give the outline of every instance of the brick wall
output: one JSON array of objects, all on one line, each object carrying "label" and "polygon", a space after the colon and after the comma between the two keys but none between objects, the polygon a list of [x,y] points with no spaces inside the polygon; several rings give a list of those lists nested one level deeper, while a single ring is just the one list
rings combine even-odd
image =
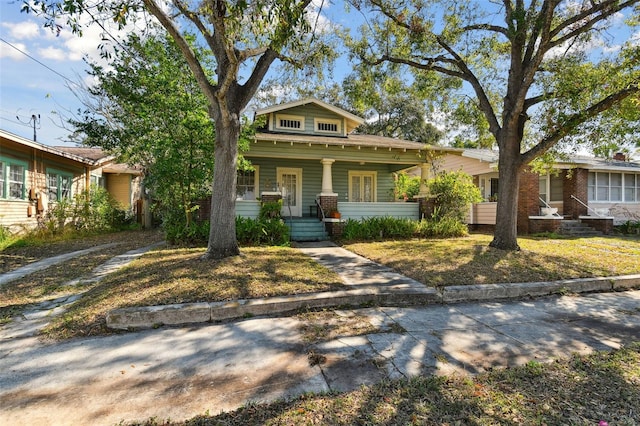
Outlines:
[{"label": "brick wall", "polygon": [[587,203],[588,197],[588,170],[584,169],[573,169],[573,170],[563,172],[562,176],[565,177],[563,187],[563,215],[572,219],[578,219],[580,215],[587,215],[587,208],[570,197],[574,195],[584,203]]},{"label": "brick wall", "polygon": [[529,225],[529,233],[532,234],[547,232],[552,232],[556,233],[560,230],[561,224],[562,219],[558,218],[559,219],[528,219]]},{"label": "brick wall", "polygon": [[321,206],[324,212],[325,216],[328,216],[329,212],[333,210],[338,210],[338,197],[336,196],[320,196],[319,199],[320,206]]},{"label": "brick wall", "polygon": [[593,228],[597,231],[599,231],[606,235],[613,234],[614,228],[613,219],[586,219],[582,218],[581,222]]},{"label": "brick wall", "polygon": [[527,168],[520,173],[518,198],[517,227],[517,232],[520,234],[527,234],[531,232],[529,228],[529,216],[535,216],[539,215],[539,175]]}]

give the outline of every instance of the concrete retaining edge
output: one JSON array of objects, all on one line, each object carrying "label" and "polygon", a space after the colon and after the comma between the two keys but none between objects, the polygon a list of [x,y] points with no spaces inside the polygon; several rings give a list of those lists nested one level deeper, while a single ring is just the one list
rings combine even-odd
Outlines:
[{"label": "concrete retaining edge", "polygon": [[107,313],[106,320],[108,328],[121,330],[151,328],[163,325],[172,325],[214,322],[254,316],[280,314],[303,309],[326,308],[330,307],[378,305],[387,306],[405,306],[473,301],[499,300],[541,296],[554,294],[620,291],[640,288],[640,274],[614,277],[574,279],[551,282],[512,283],[478,285],[447,286],[440,290],[427,287],[423,289],[407,289],[392,291],[380,289],[349,290],[255,299],[208,303],[204,302],[115,309]]}]

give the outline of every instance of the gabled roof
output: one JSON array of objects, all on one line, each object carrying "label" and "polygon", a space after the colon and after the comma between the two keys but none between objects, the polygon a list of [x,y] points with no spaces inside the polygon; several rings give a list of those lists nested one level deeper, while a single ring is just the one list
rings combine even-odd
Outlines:
[{"label": "gabled roof", "polygon": [[364,119],[342,109],[329,104],[314,98],[306,98],[306,99],[285,103],[257,110],[254,114],[259,115],[264,115],[309,104],[314,104],[322,108],[326,109],[351,121],[356,123],[356,127],[366,121]]},{"label": "gabled roof", "polygon": [[55,148],[65,152],[79,156],[93,161],[95,166],[115,159],[116,156],[105,153],[101,148],[89,147],[76,147],[60,146],[56,146]]},{"label": "gabled roof", "polygon": [[[577,156],[569,156],[567,159],[557,160],[554,165],[558,169],[568,169],[577,167],[586,168],[590,170],[628,171],[632,171],[636,172],[640,171],[640,162],[630,161],[622,161],[611,159],[607,159],[585,156]],[[461,155],[464,157],[472,158],[481,161],[492,163],[497,165],[498,161],[498,152],[493,150],[485,149],[463,149]]]},{"label": "gabled roof", "polygon": [[95,161],[91,159],[69,152],[64,151],[59,148],[46,145],[33,141],[3,130],[0,130],[0,137],[15,143],[31,148],[76,161],[88,165],[95,165]]}]

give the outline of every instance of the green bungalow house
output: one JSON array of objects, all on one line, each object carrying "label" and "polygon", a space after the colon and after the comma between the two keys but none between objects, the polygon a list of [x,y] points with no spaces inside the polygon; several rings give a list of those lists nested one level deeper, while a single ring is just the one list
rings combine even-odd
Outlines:
[{"label": "green bungalow house", "polygon": [[[352,133],[364,120],[346,111],[312,98],[256,110],[256,117],[263,116],[267,122],[257,135],[245,156],[254,165],[255,171],[238,172],[236,214],[247,217],[256,217],[262,202],[282,199],[282,216],[294,223],[307,223],[304,228],[319,226],[320,234],[292,227],[292,240],[298,240],[327,238],[322,227],[332,236],[341,232],[341,224],[348,219],[358,219],[377,216],[389,216],[416,219],[420,217],[419,202],[397,202],[394,195],[394,181],[396,172],[418,166],[424,180],[429,172],[429,147],[422,143],[370,135]],[[421,195],[426,195],[426,187],[422,187]]]}]

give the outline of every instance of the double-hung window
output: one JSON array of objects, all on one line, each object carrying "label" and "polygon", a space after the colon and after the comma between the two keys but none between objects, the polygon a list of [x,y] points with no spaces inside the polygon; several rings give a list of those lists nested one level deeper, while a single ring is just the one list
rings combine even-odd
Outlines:
[{"label": "double-hung window", "polygon": [[590,172],[588,178],[588,201],[613,202],[636,202],[640,201],[640,175],[635,174],[621,173],[597,172]]},{"label": "double-hung window", "polygon": [[354,202],[376,202],[376,197],[377,173],[374,171],[349,171],[348,175],[349,177],[349,201]]},{"label": "double-hung window", "polygon": [[54,202],[71,198],[73,176],[74,175],[51,169],[47,169],[47,186],[48,198],[50,202]]},{"label": "double-hung window", "polygon": [[256,200],[259,183],[258,181],[259,177],[258,172],[260,167],[254,166],[254,170],[238,170],[237,175],[236,193],[237,193],[236,200]]},{"label": "double-hung window", "polygon": [[0,158],[0,198],[11,199],[16,199],[23,200],[26,196],[26,178],[27,164],[28,163],[12,159]]}]

